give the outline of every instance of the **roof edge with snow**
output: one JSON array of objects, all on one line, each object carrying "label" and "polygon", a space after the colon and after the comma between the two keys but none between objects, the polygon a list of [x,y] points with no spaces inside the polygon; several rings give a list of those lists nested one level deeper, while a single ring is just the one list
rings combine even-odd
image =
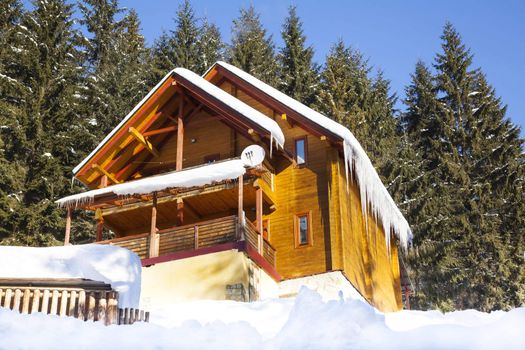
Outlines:
[{"label": "roof edge with snow", "polygon": [[368,207],[375,218],[379,218],[385,232],[386,245],[390,246],[390,233],[393,229],[402,246],[406,249],[412,238],[412,233],[408,223],[385,187],[365,151],[350,130],[342,125],[281,92],[238,68],[222,61],[218,61],[204,74],[205,76],[218,65],[236,76],[277,102],[287,107],[329,133],[336,135],[342,139],[345,159],[345,171],[348,182],[350,172],[355,172],[360,191],[363,214],[367,212]]},{"label": "roof edge with snow", "polygon": [[202,77],[184,68],[176,68],[167,74],[126,116],[97,146],[96,148],[73,169],[73,174],[77,174],[111,139],[117,132],[121,130],[124,126],[135,114],[170,77],[175,77],[175,81],[179,77],[189,82],[198,89],[206,93],[230,108],[251,122],[257,125],[270,134],[270,150],[274,141],[278,147],[283,148],[285,139],[282,131],[277,123],[257,110],[234,97],[206,80]]},{"label": "roof edge with snow", "polygon": [[84,192],[68,196],[60,199],[54,202],[60,207],[77,207],[94,201],[95,197],[111,193],[123,197],[142,194],[147,194],[172,188],[189,188],[208,185],[237,178],[245,173],[246,169],[244,161],[240,159],[232,159],[209,164],[203,165],[136,180]]}]

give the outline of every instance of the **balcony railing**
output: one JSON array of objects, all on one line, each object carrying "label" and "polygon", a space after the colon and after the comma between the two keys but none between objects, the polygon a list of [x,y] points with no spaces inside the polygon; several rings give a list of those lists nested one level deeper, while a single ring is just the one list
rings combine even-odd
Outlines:
[{"label": "balcony railing", "polygon": [[[271,266],[275,267],[275,249],[261,236],[250,222],[246,222],[243,228],[238,223],[237,216],[230,216],[201,222],[195,224],[175,227],[158,231],[158,256],[162,256],[178,252],[191,251],[214,246],[225,243],[237,242],[244,239],[248,245],[260,254]],[[135,235],[98,242],[100,244],[117,245],[135,252],[142,259],[149,258],[151,234],[147,233]]]}]

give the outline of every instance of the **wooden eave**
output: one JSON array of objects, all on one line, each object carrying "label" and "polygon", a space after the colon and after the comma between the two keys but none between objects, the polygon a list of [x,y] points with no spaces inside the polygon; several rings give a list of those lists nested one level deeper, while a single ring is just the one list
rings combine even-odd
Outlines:
[{"label": "wooden eave", "polygon": [[285,114],[297,124],[311,134],[320,138],[327,137],[331,143],[339,147],[342,147],[342,138],[336,134],[307,118],[271,96],[246,81],[222,66],[215,64],[206,74],[204,78],[213,83],[219,85],[226,80],[257,101],[267,106],[280,114]]},{"label": "wooden eave", "polygon": [[[123,138],[132,138],[128,131],[130,126],[136,126],[138,120],[145,117],[144,114],[151,111],[151,110],[164,94],[170,90],[174,91],[173,83],[173,79],[170,75],[166,80],[152,95],[148,100],[144,102],[140,108],[135,112],[133,116],[120,126],[120,127],[110,139],[106,141],[102,147],[94,154],[90,158],[78,171],[74,176],[92,188],[97,187],[84,180],[87,172],[91,170],[93,164],[98,164],[101,159],[116,146],[121,142]],[[152,116],[152,123],[157,119]],[[119,150],[115,152],[117,153],[122,150],[123,147]],[[166,103],[167,103],[172,99],[170,98]],[[156,113],[161,113],[160,111]]]},{"label": "wooden eave", "polygon": [[[140,164],[149,161],[177,129],[173,124],[174,119],[173,114],[183,99],[186,106],[191,106],[184,111],[185,117],[191,118],[191,110],[201,109],[218,118],[227,125],[258,144],[265,138],[263,145],[269,146],[270,138],[268,131],[223,102],[222,101],[176,73],[172,72],[171,74],[128,120],[102,145],[76,173],[75,177],[92,189],[97,188],[101,177],[111,172],[110,182],[115,183],[125,181],[132,176],[139,176]],[[168,130],[169,132],[158,132]]]}]

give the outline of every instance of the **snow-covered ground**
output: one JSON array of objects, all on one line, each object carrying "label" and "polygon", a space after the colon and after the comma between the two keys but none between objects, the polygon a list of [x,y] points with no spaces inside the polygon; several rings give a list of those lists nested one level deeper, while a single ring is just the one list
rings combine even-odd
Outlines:
[{"label": "snow-covered ground", "polygon": [[360,300],[341,300],[324,302],[317,293],[303,289],[295,299],[275,299],[252,303],[243,303],[227,301],[205,301],[168,305],[161,310],[152,310],[151,324],[137,323],[131,326],[104,326],[100,323],[84,322],[75,319],[41,315],[23,315],[0,308],[0,349],[26,349],[30,348],[49,349],[227,349],[411,349],[525,349],[525,308],[515,309],[509,312],[498,312],[487,314],[474,311],[466,311],[443,314],[436,312],[403,311],[384,315]]}]

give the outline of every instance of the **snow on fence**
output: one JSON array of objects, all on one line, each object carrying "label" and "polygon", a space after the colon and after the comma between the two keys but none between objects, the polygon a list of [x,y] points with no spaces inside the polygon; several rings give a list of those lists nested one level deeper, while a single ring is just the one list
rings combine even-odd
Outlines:
[{"label": "snow on fence", "polygon": [[[45,314],[72,317],[86,321],[102,322],[106,325],[119,324],[132,324],[139,321],[149,322],[149,312],[131,308],[118,308],[118,292],[112,290],[110,285],[94,281],[78,280],[38,280],[34,281],[7,279],[0,279],[0,307],[16,310],[24,314],[30,314],[40,312]],[[76,284],[77,288],[71,286]]]}]

